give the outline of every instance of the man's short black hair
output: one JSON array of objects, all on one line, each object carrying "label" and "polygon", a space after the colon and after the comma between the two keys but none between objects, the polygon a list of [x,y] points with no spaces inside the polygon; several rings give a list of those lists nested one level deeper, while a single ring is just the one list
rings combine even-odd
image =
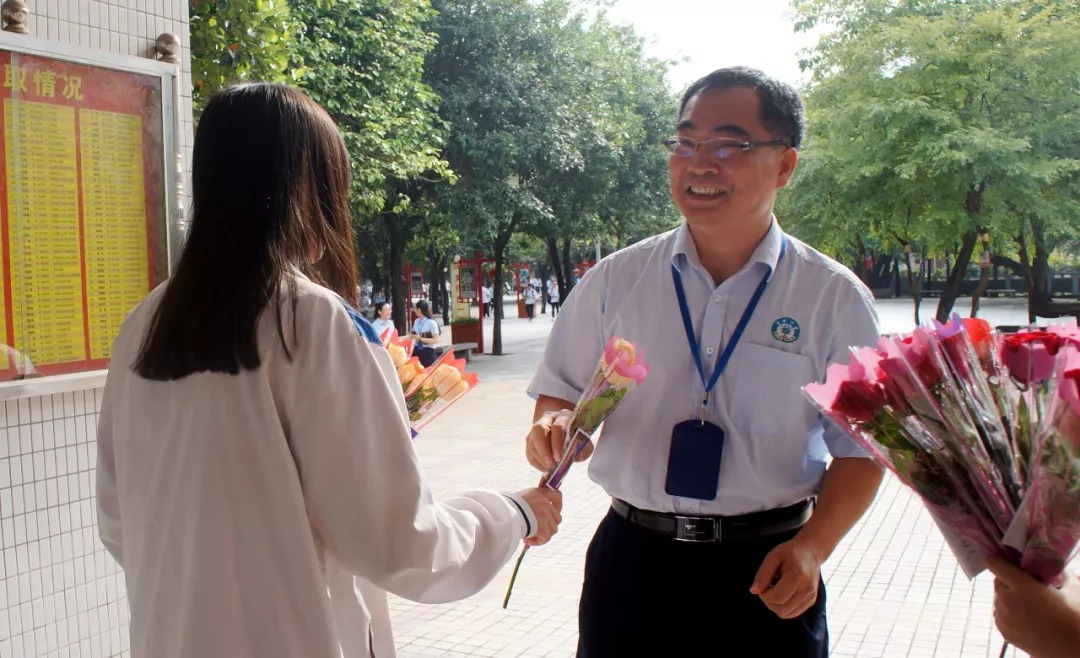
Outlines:
[{"label": "man's short black hair", "polygon": [[720,90],[738,86],[746,86],[756,90],[761,106],[761,121],[773,134],[774,138],[785,140],[792,148],[799,148],[803,140],[805,129],[805,118],[803,104],[796,89],[791,85],[776,79],[759,70],[742,66],[718,69],[694,82],[683,95],[680,105],[677,120],[681,120],[684,111],[689,101],[699,94],[711,90]]}]

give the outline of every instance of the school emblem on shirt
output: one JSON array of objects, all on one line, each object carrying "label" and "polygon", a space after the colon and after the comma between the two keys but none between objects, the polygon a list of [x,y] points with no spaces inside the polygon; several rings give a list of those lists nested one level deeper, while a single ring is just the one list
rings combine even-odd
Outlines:
[{"label": "school emblem on shirt", "polygon": [[774,322],[771,329],[772,335],[776,340],[786,343],[792,343],[798,340],[801,331],[798,323],[793,319],[789,317],[781,317]]}]

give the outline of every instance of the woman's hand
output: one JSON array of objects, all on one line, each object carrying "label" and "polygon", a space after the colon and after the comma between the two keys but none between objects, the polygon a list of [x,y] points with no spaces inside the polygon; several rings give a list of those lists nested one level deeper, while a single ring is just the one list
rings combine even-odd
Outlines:
[{"label": "woman's hand", "polygon": [[547,543],[556,532],[561,521],[562,495],[560,491],[546,487],[537,487],[519,492],[518,494],[530,507],[537,522],[538,527],[534,529],[534,534],[524,541],[528,546],[537,546]]},{"label": "woman's hand", "polygon": [[988,558],[988,567],[995,576],[995,591],[994,614],[997,627],[1007,641],[1037,658],[1056,658],[1075,657],[1080,646],[1080,582],[1074,574],[1066,574],[1065,582],[1060,590],[1041,583],[1024,571],[1000,558]]}]

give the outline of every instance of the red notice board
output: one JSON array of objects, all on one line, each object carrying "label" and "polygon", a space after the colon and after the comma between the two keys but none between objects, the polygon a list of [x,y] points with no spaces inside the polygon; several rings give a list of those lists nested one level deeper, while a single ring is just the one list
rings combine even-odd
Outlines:
[{"label": "red notice board", "polygon": [[107,368],[113,341],[126,314],[169,273],[169,228],[175,222],[175,92],[169,67],[147,60],[125,68],[122,62],[88,63],[85,59],[18,52],[0,43],[0,126],[0,306],[5,310],[0,322],[0,381]]}]

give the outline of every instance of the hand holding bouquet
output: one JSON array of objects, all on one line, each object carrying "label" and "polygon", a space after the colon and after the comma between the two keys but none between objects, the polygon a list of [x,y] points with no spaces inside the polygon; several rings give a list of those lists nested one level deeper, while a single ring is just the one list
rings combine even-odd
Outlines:
[{"label": "hand holding bouquet", "polygon": [[556,466],[543,477],[541,485],[557,489],[577,456],[581,454],[602,422],[611,414],[629,392],[645,380],[650,367],[642,361],[640,352],[634,344],[615,336],[608,343],[587,388],[576,404],[569,423],[562,457]]},{"label": "hand holding bouquet", "polygon": [[875,348],[865,347],[854,352],[849,363],[829,366],[825,383],[805,386],[804,391],[821,412],[846,431],[881,464],[921,497],[967,575],[972,578],[985,567],[986,557],[997,556],[1010,561],[1046,583],[1058,583],[1080,540],[1080,332],[1075,326],[1001,336],[980,320],[954,318],[949,324],[920,327],[908,336],[885,336]]}]

